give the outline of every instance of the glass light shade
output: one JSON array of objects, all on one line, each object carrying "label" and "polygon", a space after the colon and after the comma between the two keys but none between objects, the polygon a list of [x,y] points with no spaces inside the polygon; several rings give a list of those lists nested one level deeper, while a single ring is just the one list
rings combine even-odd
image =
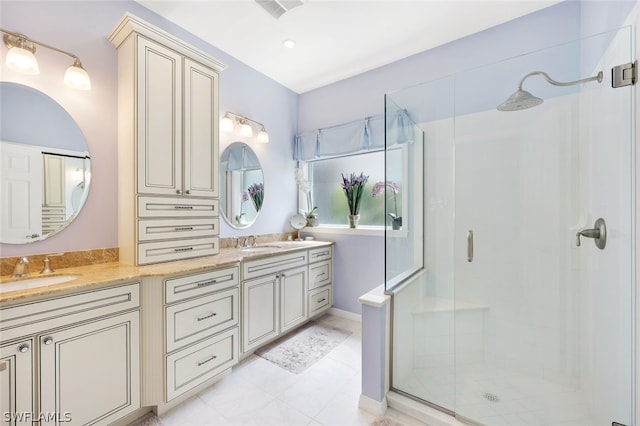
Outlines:
[{"label": "glass light shade", "polygon": [[263,143],[268,143],[269,141],[269,136],[265,129],[263,127],[259,133],[258,132],[257,138],[258,142]]},{"label": "glass light shade", "polygon": [[220,121],[220,129],[222,132],[229,133],[233,132],[234,128],[233,120],[227,116],[225,115]]},{"label": "glass light shade", "polygon": [[26,49],[15,46],[8,50],[5,61],[8,68],[26,74],[34,75],[39,73],[39,67],[36,59],[33,53]]},{"label": "glass light shade", "polygon": [[245,137],[252,137],[253,135],[253,131],[250,125],[246,123],[243,123],[240,128],[240,136]]},{"label": "glass light shade", "polygon": [[90,90],[91,86],[90,79],[88,74],[81,65],[77,59],[70,67],[68,67],[65,73],[64,80],[65,84],[73,88],[81,90]]}]

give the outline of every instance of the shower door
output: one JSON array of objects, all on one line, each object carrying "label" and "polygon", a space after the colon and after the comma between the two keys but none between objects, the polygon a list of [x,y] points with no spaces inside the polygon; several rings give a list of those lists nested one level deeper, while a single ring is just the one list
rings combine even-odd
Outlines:
[{"label": "shower door", "polygon": [[[454,259],[455,303],[455,416],[482,425],[608,426],[633,424],[633,335],[634,331],[633,200],[634,163],[632,113],[632,87],[611,88],[611,67],[632,61],[630,28],[615,31],[531,54],[456,76],[454,161],[455,203]],[[568,87],[554,87],[538,77],[528,78],[522,88],[545,100],[539,107],[519,111],[499,112],[494,108],[513,93],[522,77],[539,69],[558,81],[576,81],[603,71],[605,80]],[[598,248],[592,239],[583,237],[578,247],[575,233],[593,227],[597,218],[605,219],[607,239],[605,249]],[[482,99],[491,99],[494,107],[478,108],[477,94],[484,91]]]}]

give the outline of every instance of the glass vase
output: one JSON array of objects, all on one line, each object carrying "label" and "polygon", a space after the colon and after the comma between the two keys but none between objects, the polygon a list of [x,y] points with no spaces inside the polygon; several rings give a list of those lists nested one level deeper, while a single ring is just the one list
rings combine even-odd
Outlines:
[{"label": "glass vase", "polygon": [[349,224],[349,228],[357,228],[360,217],[359,213],[358,215],[348,215]]}]

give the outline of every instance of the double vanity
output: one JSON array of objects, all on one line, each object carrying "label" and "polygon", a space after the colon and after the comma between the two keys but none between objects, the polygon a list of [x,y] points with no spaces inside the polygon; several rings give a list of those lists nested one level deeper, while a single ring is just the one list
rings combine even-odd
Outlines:
[{"label": "double vanity", "polygon": [[[2,424],[31,424],[32,420],[47,419],[74,424],[125,424],[151,409],[161,414],[228,374],[233,366],[256,350],[329,309],[332,303],[332,243],[312,241],[278,241],[249,247],[222,248],[219,255],[138,267],[125,265],[118,262],[61,269],[48,276],[33,274],[25,280],[0,277],[0,408],[3,413],[30,413],[18,419],[2,418]],[[65,282],[36,286],[31,278],[55,281],[56,277]]]}]

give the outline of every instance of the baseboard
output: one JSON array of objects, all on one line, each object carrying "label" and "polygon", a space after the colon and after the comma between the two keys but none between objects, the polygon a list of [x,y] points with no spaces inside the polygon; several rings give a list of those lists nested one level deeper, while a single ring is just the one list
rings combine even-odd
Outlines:
[{"label": "baseboard", "polygon": [[339,309],[331,307],[328,311],[329,314],[333,315],[354,321],[361,322],[361,315],[352,312]]},{"label": "baseboard", "polygon": [[377,401],[361,393],[359,400],[359,408],[372,414],[377,415],[381,415],[385,413],[387,409],[387,401],[385,397],[382,401]]}]

